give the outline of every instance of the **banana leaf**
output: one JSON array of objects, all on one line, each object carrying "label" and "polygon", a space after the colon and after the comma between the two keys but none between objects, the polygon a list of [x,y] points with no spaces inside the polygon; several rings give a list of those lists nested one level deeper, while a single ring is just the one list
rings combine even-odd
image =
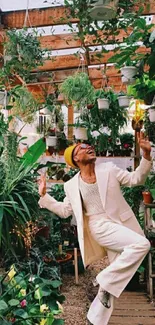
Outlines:
[{"label": "banana leaf", "polygon": [[32,166],[37,162],[41,155],[45,152],[46,148],[46,144],[44,140],[44,138],[41,138],[30,147],[29,147],[28,151],[24,154],[21,160],[25,167]]}]

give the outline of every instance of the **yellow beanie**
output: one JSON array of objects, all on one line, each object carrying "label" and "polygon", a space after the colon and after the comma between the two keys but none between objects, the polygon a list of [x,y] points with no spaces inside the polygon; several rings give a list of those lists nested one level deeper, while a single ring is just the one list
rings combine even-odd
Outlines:
[{"label": "yellow beanie", "polygon": [[73,162],[73,156],[72,158],[74,148],[78,145],[77,144],[73,144],[75,145],[72,145],[65,149],[64,156],[64,158],[67,164],[72,167],[75,168],[77,168],[76,164],[75,166]]}]

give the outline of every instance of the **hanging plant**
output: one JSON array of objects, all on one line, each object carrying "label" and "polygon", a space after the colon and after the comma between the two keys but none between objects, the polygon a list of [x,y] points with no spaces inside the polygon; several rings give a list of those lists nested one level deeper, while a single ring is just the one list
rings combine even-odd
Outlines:
[{"label": "hanging plant", "polygon": [[76,107],[81,108],[85,106],[90,103],[91,104],[93,103],[94,99],[94,89],[91,83],[87,74],[83,72],[77,72],[75,75],[71,76],[68,77],[62,84],[60,88],[60,90],[64,96],[66,101],[71,105],[76,103]]},{"label": "hanging plant", "polygon": [[20,119],[26,123],[32,123],[35,117],[35,113],[39,108],[39,104],[38,102],[28,90],[26,87],[22,86],[17,86],[13,88],[12,88],[10,92],[12,101],[12,115]]},{"label": "hanging plant", "polygon": [[9,57],[9,61],[4,58],[5,66],[7,70],[6,72],[10,74],[17,74],[21,76],[24,80],[28,80],[30,75],[31,71],[39,66],[43,65],[45,58],[45,54],[47,51],[41,48],[40,42],[38,38],[38,34],[36,30],[30,31],[26,28],[19,30],[13,29],[6,31],[6,41],[4,42],[5,56]]}]

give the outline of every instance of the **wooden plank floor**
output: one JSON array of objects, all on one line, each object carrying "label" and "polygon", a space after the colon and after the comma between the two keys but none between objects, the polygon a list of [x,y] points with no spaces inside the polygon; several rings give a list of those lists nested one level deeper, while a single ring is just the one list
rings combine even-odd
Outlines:
[{"label": "wooden plank floor", "polygon": [[155,325],[155,305],[151,304],[147,297],[145,293],[141,292],[128,292],[126,291],[121,295],[119,299],[117,299],[115,305],[115,309],[108,325]]}]

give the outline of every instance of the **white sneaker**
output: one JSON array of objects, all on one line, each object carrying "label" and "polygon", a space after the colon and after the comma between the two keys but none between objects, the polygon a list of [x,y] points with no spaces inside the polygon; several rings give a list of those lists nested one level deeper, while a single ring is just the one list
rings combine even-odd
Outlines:
[{"label": "white sneaker", "polygon": [[104,307],[109,308],[111,307],[110,298],[110,293],[104,290],[100,287],[98,293],[98,297],[100,301],[104,306]]}]

